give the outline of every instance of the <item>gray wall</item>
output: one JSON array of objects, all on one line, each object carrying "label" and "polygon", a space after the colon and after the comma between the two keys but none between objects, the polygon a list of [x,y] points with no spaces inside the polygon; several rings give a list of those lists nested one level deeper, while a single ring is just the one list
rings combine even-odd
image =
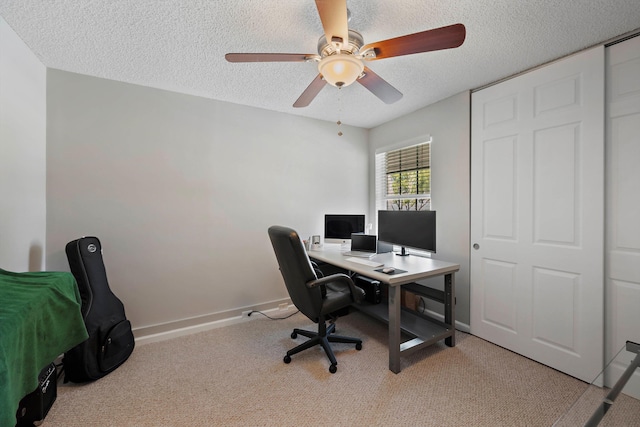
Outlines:
[{"label": "gray wall", "polygon": [[247,308],[288,298],[267,235],[267,227],[276,223],[295,227],[303,237],[322,232],[324,212],[366,213],[368,206],[368,130],[346,127],[339,138],[335,124],[154,89],[49,69],[47,93],[47,270],[69,270],[64,250],[65,243],[84,235],[95,235],[102,240],[106,267],[112,289],[120,297],[139,336],[179,326],[215,319],[215,314],[234,315]]},{"label": "gray wall", "polygon": [[46,237],[46,68],[0,16],[0,268],[13,271],[40,271],[44,265],[44,249]]},{"label": "gray wall", "polygon": [[[468,280],[469,94],[461,94],[371,130],[343,126],[344,136],[338,138],[334,124],[49,69],[48,71],[0,18],[0,121],[1,153],[0,268],[12,270],[69,270],[63,245],[83,235],[96,235],[103,241],[105,262],[112,288],[125,303],[138,336],[232,316],[247,308],[271,306],[287,298],[266,234],[266,228],[274,223],[293,226],[304,236],[322,232],[322,215],[327,212],[368,213],[368,222],[375,222],[373,187],[373,154],[376,149],[427,134],[433,136],[433,203],[439,214],[438,257],[461,263],[461,271],[457,276],[459,320],[468,324]],[[41,262],[46,241],[46,266]]]},{"label": "gray wall", "polygon": [[[470,92],[464,92],[377,127],[370,131],[370,201],[370,216],[375,219],[374,153],[381,148],[396,146],[406,141],[416,143],[421,136],[429,135],[433,138],[431,152],[432,209],[437,211],[437,252],[433,258],[459,263],[461,267],[456,276],[456,293],[457,297],[456,318],[462,328],[468,328],[470,320],[469,287],[470,197]],[[442,279],[428,284],[442,288]],[[429,304],[427,308],[435,310],[441,309],[436,304]]]}]

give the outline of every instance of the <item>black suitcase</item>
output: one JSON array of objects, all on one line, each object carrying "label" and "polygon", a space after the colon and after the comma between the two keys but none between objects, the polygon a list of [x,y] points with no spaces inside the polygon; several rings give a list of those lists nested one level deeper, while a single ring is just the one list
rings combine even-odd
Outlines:
[{"label": "black suitcase", "polygon": [[63,360],[65,381],[86,382],[101,378],[114,370],[127,360],[133,351],[135,344],[130,322],[127,320],[122,302],[114,295],[109,286],[102,256],[102,248],[99,239],[95,237],[84,237],[67,243],[65,249],[71,271],[77,282],[82,302],[81,310],[89,337],[87,340],[65,353]]},{"label": "black suitcase", "polygon": [[51,363],[42,370],[38,377],[39,384],[35,390],[21,399],[19,403],[16,418],[17,422],[16,427],[39,426],[47,415],[57,396],[57,370],[55,364]]}]

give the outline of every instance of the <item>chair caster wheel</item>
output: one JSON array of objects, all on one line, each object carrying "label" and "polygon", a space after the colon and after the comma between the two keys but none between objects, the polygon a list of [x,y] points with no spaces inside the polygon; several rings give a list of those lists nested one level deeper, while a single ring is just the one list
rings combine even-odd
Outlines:
[{"label": "chair caster wheel", "polygon": [[291,361],[291,357],[289,355],[285,355],[283,359],[284,363],[289,364]]},{"label": "chair caster wheel", "polygon": [[297,337],[297,333],[296,332],[292,332],[291,334],[291,338],[294,339],[298,338]]},{"label": "chair caster wheel", "polygon": [[362,345],[361,343],[357,343],[355,348],[357,349],[355,350],[359,350],[358,351],[362,349]]},{"label": "chair caster wheel", "polygon": [[333,374],[336,373],[337,369],[337,366],[334,364],[332,364],[329,369],[329,372]]}]

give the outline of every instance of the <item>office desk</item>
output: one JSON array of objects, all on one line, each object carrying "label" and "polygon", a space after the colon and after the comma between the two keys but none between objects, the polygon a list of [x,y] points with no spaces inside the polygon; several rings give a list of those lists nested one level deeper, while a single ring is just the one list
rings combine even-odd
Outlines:
[{"label": "office desk", "polygon": [[[354,305],[354,307],[380,320],[388,322],[389,328],[389,369],[396,374],[400,372],[400,356],[430,345],[444,339],[447,346],[455,347],[455,273],[461,267],[457,264],[413,255],[401,257],[391,253],[378,254],[370,259],[384,263],[384,267],[373,267],[349,261],[347,256],[342,255],[339,248],[326,248],[319,250],[312,250],[308,252],[310,258],[380,281],[388,286],[388,303],[375,305],[361,304]],[[417,294],[444,304],[444,322],[401,309],[401,287]],[[444,275],[445,286],[443,292],[417,283],[415,281]],[[406,270],[401,273],[388,274],[376,271],[385,267],[393,267],[397,270]],[[401,332],[403,332],[413,338],[405,342],[401,342]]]}]

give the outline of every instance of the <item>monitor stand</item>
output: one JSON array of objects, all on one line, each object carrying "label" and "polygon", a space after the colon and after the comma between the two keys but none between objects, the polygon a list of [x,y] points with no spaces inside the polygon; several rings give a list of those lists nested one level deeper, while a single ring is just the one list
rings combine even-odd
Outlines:
[{"label": "monitor stand", "polygon": [[405,246],[401,247],[401,251],[400,253],[396,253],[397,256],[407,256],[411,255],[407,252]]}]

